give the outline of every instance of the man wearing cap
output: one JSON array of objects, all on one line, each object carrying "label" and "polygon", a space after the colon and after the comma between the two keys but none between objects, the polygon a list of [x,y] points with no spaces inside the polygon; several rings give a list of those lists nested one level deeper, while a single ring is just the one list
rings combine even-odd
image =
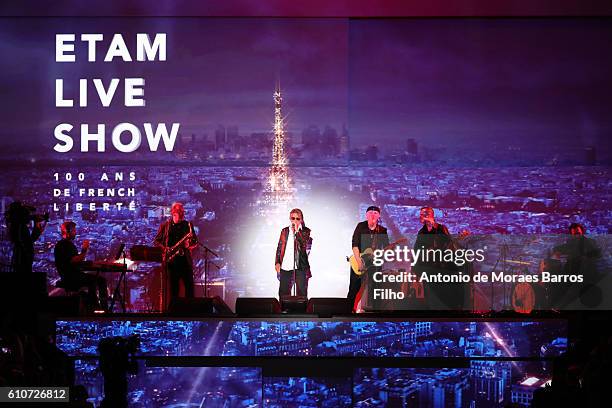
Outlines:
[{"label": "man wearing cap", "polygon": [[[366,220],[357,224],[352,237],[352,251],[361,271],[364,266],[363,261],[360,254],[364,252],[367,248],[372,248],[372,250],[381,249],[389,245],[389,238],[387,233],[387,229],[379,224],[380,214],[380,208],[376,206],[369,206],[366,211]],[[364,275],[356,275],[350,267],[350,283],[347,297],[353,307],[353,311],[356,311],[356,304],[359,303],[363,289],[363,279]]]}]

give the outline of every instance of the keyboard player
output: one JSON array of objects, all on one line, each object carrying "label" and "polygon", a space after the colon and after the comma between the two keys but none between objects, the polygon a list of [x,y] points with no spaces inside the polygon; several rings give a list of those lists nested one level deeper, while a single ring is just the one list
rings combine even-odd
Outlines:
[{"label": "keyboard player", "polygon": [[[67,290],[76,291],[81,287],[87,286],[91,304],[96,304],[96,299],[99,299],[99,305],[103,310],[107,310],[108,304],[107,282],[104,277],[90,274],[83,272],[80,266],[85,259],[89,246],[89,240],[83,240],[82,247],[80,254],[73,242],[76,236],[76,224],[71,221],[66,221],[61,226],[62,239],[56,244],[54,250],[55,264],[61,279],[59,286]],[[96,291],[100,293],[96,298]]]}]

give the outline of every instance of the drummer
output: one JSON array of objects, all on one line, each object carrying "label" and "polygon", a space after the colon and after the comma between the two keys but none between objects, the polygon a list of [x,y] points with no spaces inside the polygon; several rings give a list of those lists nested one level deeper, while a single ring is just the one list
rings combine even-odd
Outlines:
[{"label": "drummer", "polygon": [[[583,282],[580,289],[580,298],[584,303],[583,294],[591,288],[595,286],[600,279],[596,266],[598,259],[601,258],[601,251],[596,241],[590,238],[586,237],[586,229],[582,224],[576,223],[572,223],[568,228],[570,236],[564,243],[553,248],[553,256],[557,258],[563,256],[567,259],[562,273],[568,275],[583,276]],[[568,289],[562,284],[555,284],[558,290]]]}]

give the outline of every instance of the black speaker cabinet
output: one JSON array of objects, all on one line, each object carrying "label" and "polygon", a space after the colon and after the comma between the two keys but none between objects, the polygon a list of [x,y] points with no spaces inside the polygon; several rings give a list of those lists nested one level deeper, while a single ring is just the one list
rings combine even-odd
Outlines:
[{"label": "black speaker cabinet", "polygon": [[241,316],[256,315],[262,315],[277,314],[281,313],[281,308],[280,304],[276,298],[252,298],[240,297],[236,299],[235,309],[236,313]]},{"label": "black speaker cabinet", "polygon": [[306,312],[308,300],[305,296],[282,296],[280,301],[282,312],[302,314]]}]

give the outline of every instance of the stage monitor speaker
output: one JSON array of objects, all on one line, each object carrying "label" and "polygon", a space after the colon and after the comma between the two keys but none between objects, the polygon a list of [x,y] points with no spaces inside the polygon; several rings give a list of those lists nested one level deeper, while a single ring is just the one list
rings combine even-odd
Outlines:
[{"label": "stage monitor speaker", "polygon": [[275,298],[254,298],[240,297],[236,299],[235,309],[236,313],[241,316],[258,315],[281,314],[281,307],[279,301]]},{"label": "stage monitor speaker", "polygon": [[302,314],[306,313],[307,306],[308,300],[306,296],[292,296],[282,296],[280,302],[282,311],[289,313],[295,313]]},{"label": "stage monitor speaker", "polygon": [[313,298],[308,302],[307,313],[319,314],[319,317],[329,317],[335,315],[346,315],[351,314],[352,310],[351,302],[346,298]]},{"label": "stage monitor speaker", "polygon": [[233,314],[231,310],[220,297],[216,296],[217,297],[195,298],[177,298],[171,301],[168,311],[168,315],[188,317],[193,317],[211,315],[220,315],[225,316]]},{"label": "stage monitor speaker", "polygon": [[220,296],[215,296],[211,299],[213,299],[213,306],[215,310],[216,314],[226,316],[230,315],[234,315],[233,311],[231,309],[224,301]]}]

